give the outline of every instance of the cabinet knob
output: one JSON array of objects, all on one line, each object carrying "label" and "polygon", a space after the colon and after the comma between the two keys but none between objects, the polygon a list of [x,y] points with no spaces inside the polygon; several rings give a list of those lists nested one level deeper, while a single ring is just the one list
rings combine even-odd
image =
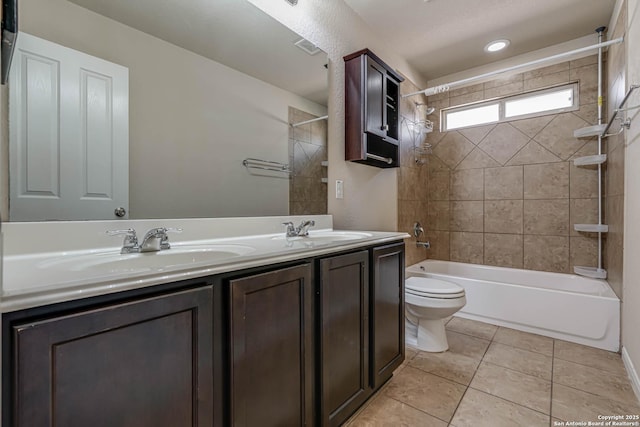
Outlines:
[{"label": "cabinet knob", "polygon": [[382,126],[381,125],[381,130],[387,131],[389,130],[389,126],[390,125],[386,124]]},{"label": "cabinet knob", "polygon": [[118,217],[124,217],[126,214],[126,209],[123,207],[119,207],[115,209],[114,214]]}]

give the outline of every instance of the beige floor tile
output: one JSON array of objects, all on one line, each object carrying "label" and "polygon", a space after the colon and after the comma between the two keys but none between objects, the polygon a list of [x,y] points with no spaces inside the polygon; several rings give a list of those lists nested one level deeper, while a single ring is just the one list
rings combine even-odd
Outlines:
[{"label": "beige floor tile", "polygon": [[390,381],[384,393],[385,396],[392,398],[425,412],[442,420],[449,421],[453,414],[465,391],[465,387],[421,370],[407,366]]},{"label": "beige floor tile", "polygon": [[508,328],[500,327],[493,338],[494,341],[503,344],[551,356],[553,355],[553,339],[548,337],[532,334]]},{"label": "beige floor tile", "polygon": [[460,427],[512,427],[516,426],[531,427],[548,427],[550,422],[549,416],[540,413],[516,404],[482,392],[470,388],[466,393],[451,422],[451,426]]},{"label": "beige floor tile", "polygon": [[485,323],[462,318],[458,317],[454,317],[447,323],[446,328],[453,331],[473,336],[484,339],[491,340],[498,328],[497,326]]},{"label": "beige floor tile", "polygon": [[410,347],[406,347],[405,350],[405,360],[410,360],[414,358],[418,353],[418,350],[414,348]]},{"label": "beige floor tile", "polygon": [[406,404],[385,396],[380,396],[356,416],[351,421],[344,426],[349,427],[378,427],[391,426],[422,427],[446,427],[447,423],[412,407]]},{"label": "beige floor tile", "polygon": [[598,421],[598,415],[610,415],[614,414],[627,415],[640,414],[640,405],[632,403],[623,403],[615,401],[609,399],[559,384],[554,383],[553,389],[552,408],[552,413],[553,417],[566,421]]},{"label": "beige floor tile", "polygon": [[453,352],[449,351],[442,353],[435,353],[421,352],[409,362],[409,366],[437,375],[464,385],[468,385],[471,381],[480,361],[481,360]]},{"label": "beige floor tile", "polygon": [[626,376],[614,374],[609,372],[556,358],[554,359],[553,374],[554,385],[557,383],[588,392],[593,394],[624,403],[636,403],[637,401],[629,381]]},{"label": "beige floor tile", "polygon": [[446,332],[449,345],[449,352],[460,354],[480,360],[484,355],[490,343],[490,341],[455,332],[449,330]]},{"label": "beige floor tile", "polygon": [[551,392],[551,382],[546,380],[492,364],[482,362],[476,373],[470,387],[524,406],[546,414],[550,414]]},{"label": "beige floor tile", "polygon": [[564,360],[585,365],[621,375],[626,375],[626,371],[620,355],[616,353],[559,340],[555,340],[554,357]]},{"label": "beige floor tile", "polygon": [[493,342],[489,348],[484,358],[484,361],[497,365],[512,369],[547,380],[551,380],[552,364],[552,357],[537,353]]}]

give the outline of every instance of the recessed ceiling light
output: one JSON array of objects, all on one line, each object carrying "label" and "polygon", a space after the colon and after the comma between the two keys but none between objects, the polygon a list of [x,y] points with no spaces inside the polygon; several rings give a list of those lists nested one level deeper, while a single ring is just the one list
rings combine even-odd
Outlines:
[{"label": "recessed ceiling light", "polygon": [[502,39],[500,40],[496,40],[492,41],[485,46],[484,49],[487,52],[496,52],[501,50],[507,47],[510,43],[510,41],[506,39]]}]

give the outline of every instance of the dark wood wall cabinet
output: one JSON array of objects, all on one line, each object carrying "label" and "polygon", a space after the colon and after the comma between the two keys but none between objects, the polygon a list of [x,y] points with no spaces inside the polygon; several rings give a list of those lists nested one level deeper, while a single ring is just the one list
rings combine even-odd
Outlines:
[{"label": "dark wood wall cabinet", "polygon": [[13,427],[53,426],[78,427],[122,426],[149,427],[241,426],[246,427],[341,425],[392,375],[404,359],[404,242],[375,246],[292,262],[80,300],[4,314],[2,320],[2,426]]},{"label": "dark wood wall cabinet", "polygon": [[382,168],[399,167],[400,112],[400,84],[405,79],[367,48],[344,57],[345,65],[345,159]]}]

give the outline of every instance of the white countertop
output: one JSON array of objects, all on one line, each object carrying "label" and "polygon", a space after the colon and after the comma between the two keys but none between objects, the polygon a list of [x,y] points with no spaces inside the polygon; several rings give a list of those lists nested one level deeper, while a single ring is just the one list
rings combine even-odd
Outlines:
[{"label": "white countertop", "polygon": [[[314,237],[344,233],[332,231],[330,216],[309,216],[322,228],[310,230],[310,238],[285,239],[284,232],[250,235],[260,229],[272,230],[282,228],[281,221],[289,217],[267,217],[259,219],[185,220],[130,221],[126,223],[118,222],[116,228],[135,227],[139,234],[160,223],[173,227],[186,223],[187,227],[200,229],[203,238],[193,238],[196,233],[185,232],[183,239],[170,234],[172,249],[158,252],[120,255],[120,239],[108,238],[109,246],[87,244],[68,234],[70,230],[76,230],[72,223],[50,223],[50,228],[35,226],[36,235],[25,236],[25,229],[30,233],[35,229],[24,224],[8,231],[5,225],[2,293],[0,299],[0,312],[6,312],[155,285],[318,256],[340,251],[395,241],[409,237],[406,233],[362,231],[345,231],[345,238],[356,237],[352,240],[313,239]],[[23,240],[42,237],[41,233],[68,237],[59,243],[60,251],[49,240],[44,251],[31,250]],[[104,230],[114,228],[114,222],[79,222],[78,231],[98,235],[103,239]],[[239,220],[245,224],[245,234],[235,237],[229,236]],[[230,249],[234,254],[216,258],[214,251]],[[270,225],[260,227],[260,221],[265,221]],[[208,255],[209,250],[213,251],[211,259]]]}]

